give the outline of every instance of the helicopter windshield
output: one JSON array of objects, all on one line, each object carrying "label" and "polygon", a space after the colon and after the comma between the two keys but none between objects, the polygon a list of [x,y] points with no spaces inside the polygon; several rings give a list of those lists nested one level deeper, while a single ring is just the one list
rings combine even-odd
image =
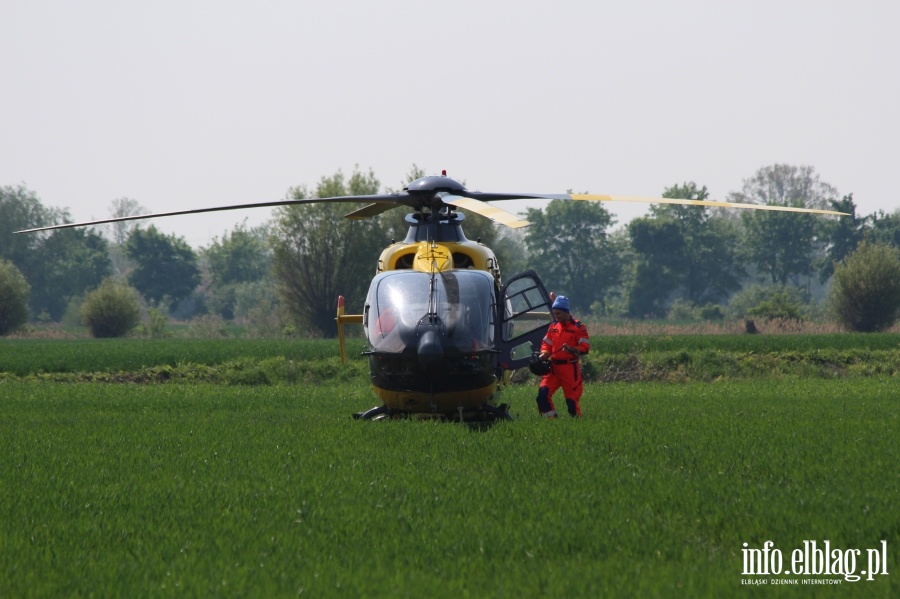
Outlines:
[{"label": "helicopter windshield", "polygon": [[366,306],[366,336],[371,346],[376,350],[396,352],[408,348],[415,348],[418,323],[429,316],[437,318],[441,326],[445,349],[467,352],[489,349],[493,346],[493,322],[492,315],[495,303],[493,279],[489,273],[477,270],[452,270],[434,275],[434,289],[432,293],[432,275],[417,271],[390,271],[379,274],[372,282]]}]

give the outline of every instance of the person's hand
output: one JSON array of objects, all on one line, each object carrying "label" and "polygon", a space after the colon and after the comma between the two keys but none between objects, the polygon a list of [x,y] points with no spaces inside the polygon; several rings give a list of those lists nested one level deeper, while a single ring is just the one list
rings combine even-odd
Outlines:
[{"label": "person's hand", "polygon": [[567,352],[573,355],[578,355],[578,350],[574,348],[573,348],[567,344],[564,344],[562,349]]}]

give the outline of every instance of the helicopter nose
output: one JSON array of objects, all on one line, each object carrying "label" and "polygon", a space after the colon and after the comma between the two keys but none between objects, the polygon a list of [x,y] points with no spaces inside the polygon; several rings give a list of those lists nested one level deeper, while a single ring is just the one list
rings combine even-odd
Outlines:
[{"label": "helicopter nose", "polygon": [[431,366],[442,362],[444,351],[438,333],[435,329],[426,329],[419,338],[417,349],[418,359],[423,366]]}]

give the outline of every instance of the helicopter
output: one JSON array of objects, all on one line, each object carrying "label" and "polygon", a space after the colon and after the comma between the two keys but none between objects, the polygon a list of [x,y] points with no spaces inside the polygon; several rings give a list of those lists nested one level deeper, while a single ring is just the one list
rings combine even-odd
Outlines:
[{"label": "helicopter", "polygon": [[552,293],[548,292],[537,273],[531,269],[502,280],[499,263],[493,251],[481,242],[467,239],[462,230],[463,209],[516,229],[531,224],[516,215],[489,203],[507,200],[549,200],[654,203],[839,215],[846,213],[827,210],[701,200],[586,194],[490,193],[470,190],[443,171],[440,175],[423,176],[409,183],[402,191],[386,194],[283,200],[120,217],[77,223],[66,223],[16,232],[23,233],[153,218],[243,209],[314,203],[366,203],[344,217],[351,219],[368,219],[400,206],[412,210],[404,217],[409,226],[406,238],[387,247],[380,254],[361,314],[345,314],[345,298],[338,297],[336,318],[341,359],[346,363],[346,326],[362,325],[372,388],[380,404],[352,416],[364,420],[408,418],[455,420],[472,423],[512,419],[508,405],[497,401],[512,372],[528,364],[552,320]]}]

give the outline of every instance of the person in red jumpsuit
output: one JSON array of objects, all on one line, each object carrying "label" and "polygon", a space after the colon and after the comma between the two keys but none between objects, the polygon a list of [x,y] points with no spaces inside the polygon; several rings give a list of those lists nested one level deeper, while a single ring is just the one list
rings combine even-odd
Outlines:
[{"label": "person in red jumpsuit", "polygon": [[589,352],[590,348],[589,336],[585,326],[573,318],[569,310],[569,300],[564,296],[557,296],[552,305],[552,311],[555,321],[549,327],[540,347],[540,358],[551,362],[551,372],[542,377],[537,398],[538,409],[543,417],[555,418],[557,414],[552,398],[557,389],[562,389],[569,414],[574,417],[581,417],[580,399],[583,392],[583,381],[580,364],[580,356]]}]

